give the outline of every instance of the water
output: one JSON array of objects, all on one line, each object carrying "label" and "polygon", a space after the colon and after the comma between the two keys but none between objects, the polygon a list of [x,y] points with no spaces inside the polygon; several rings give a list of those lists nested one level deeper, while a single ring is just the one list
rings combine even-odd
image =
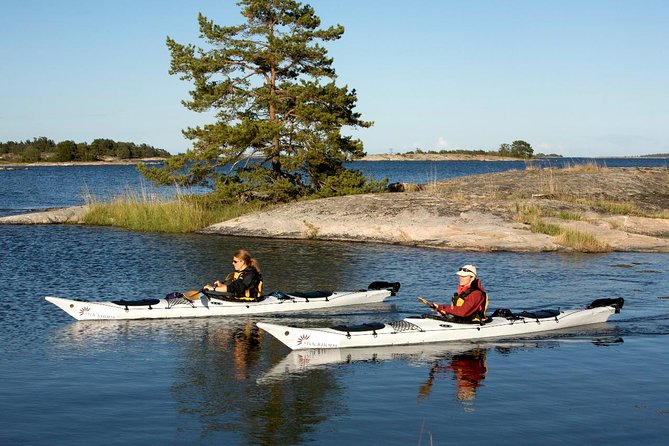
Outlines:
[{"label": "water", "polygon": [[0,169],[0,216],[23,213],[52,208],[82,205],[89,199],[106,200],[129,193],[163,197],[174,195],[175,189],[171,187],[154,187],[139,175],[134,165],[81,165],[77,166],[26,166],[9,169]]},{"label": "water", "polygon": [[[208,235],[174,235],[144,234],[114,229],[59,226],[0,226],[0,274],[4,288],[4,304],[0,309],[0,409],[3,413],[0,445],[162,444],[318,445],[361,444],[549,444],[665,444],[669,431],[669,342],[669,257],[665,254],[614,253],[597,255],[542,253],[464,253],[387,245],[257,239]],[[425,311],[415,296],[445,300],[456,285],[454,271],[464,263],[475,263],[491,296],[491,308],[534,309],[579,306],[601,297],[625,297],[625,308],[607,324],[533,339],[468,344],[297,354],[255,328],[256,321],[324,325],[393,320]],[[45,295],[100,299],[158,297],[174,290],[192,289],[226,273],[233,250],[245,246],[260,260],[268,290],[347,289],[363,287],[375,280],[401,281],[401,292],[384,303],[323,313],[191,320],[77,322],[44,300]],[[45,202],[36,191],[36,208]]]},{"label": "water", "polygon": [[[82,205],[89,198],[104,200],[131,192],[159,196],[169,196],[175,192],[174,188],[168,187],[155,188],[138,174],[134,165],[109,165],[93,166],[49,166],[31,167],[25,166],[14,169],[0,169],[0,216],[22,213],[49,208]],[[361,170],[365,175],[378,180],[388,178],[390,183],[399,182],[427,183],[467,175],[526,169],[528,163],[521,161],[420,161],[405,162],[387,161],[364,162],[357,161],[345,164],[349,168]],[[604,158],[600,159],[580,158],[563,158],[532,161],[534,166],[571,166],[582,163],[595,163],[601,166],[617,167],[634,166],[651,166],[668,167],[668,158]],[[192,189],[180,191],[199,193],[206,189],[197,187]]]},{"label": "water", "polygon": [[530,162],[522,161],[413,161],[409,162],[387,161],[375,161],[371,162],[359,161],[348,163],[347,167],[360,170],[369,176],[377,180],[388,178],[390,183],[397,182],[407,182],[423,184],[462,176],[478,174],[493,173],[511,170],[525,170],[528,166],[539,167],[568,167],[580,164],[594,164],[605,167],[669,167],[669,159],[665,158],[553,158],[549,159],[538,159]]}]

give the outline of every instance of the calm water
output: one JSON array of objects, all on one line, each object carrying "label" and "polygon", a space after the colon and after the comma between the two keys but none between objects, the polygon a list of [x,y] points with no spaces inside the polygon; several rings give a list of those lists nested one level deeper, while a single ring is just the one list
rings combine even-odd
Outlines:
[{"label": "calm water", "polygon": [[[376,445],[519,444],[665,444],[669,429],[669,342],[669,255],[618,253],[602,255],[560,254],[464,253],[383,245],[237,238],[206,235],[161,235],[74,226],[0,226],[0,273],[5,291],[0,314],[0,375],[1,445],[171,444],[316,445],[365,444]],[[299,314],[270,318],[275,321],[308,325],[395,320],[424,310],[415,297],[446,298],[457,284],[453,272],[463,263],[475,263],[491,296],[491,308],[535,309],[583,305],[598,297],[625,297],[625,308],[607,324],[533,340],[513,340],[475,345],[439,345],[416,348],[290,353],[282,344],[254,328],[259,318],[223,318],[192,320],[77,322],[43,300],[45,294],[99,299],[157,297],[174,290],[192,289],[227,272],[231,251],[246,246],[261,262],[268,290],[347,289],[362,287],[375,280],[402,281],[401,293],[380,304],[348,308],[336,313]],[[44,202],[38,191],[30,207],[42,207]],[[10,209],[13,205],[0,201],[0,207]],[[479,427],[481,434],[473,434],[471,426]]]},{"label": "calm water", "polygon": [[[90,197],[103,200],[130,192],[163,196],[175,193],[173,189],[167,187],[155,188],[144,180],[137,172],[133,165],[112,165],[110,166],[68,166],[20,167],[13,170],[0,169],[0,216],[21,213],[48,208],[81,205]],[[347,167],[361,170],[364,174],[377,180],[388,178],[389,182],[403,182],[426,183],[467,175],[526,169],[527,163],[520,161],[443,161],[439,162],[427,161],[401,162],[388,161],[368,162],[357,161],[347,164]],[[617,167],[628,166],[652,166],[669,167],[669,159],[629,158],[608,158],[598,159],[576,158],[566,158],[533,161],[533,165],[550,166],[569,166],[581,163],[595,163],[601,166]],[[203,188],[194,188],[193,193],[203,192]]]}]

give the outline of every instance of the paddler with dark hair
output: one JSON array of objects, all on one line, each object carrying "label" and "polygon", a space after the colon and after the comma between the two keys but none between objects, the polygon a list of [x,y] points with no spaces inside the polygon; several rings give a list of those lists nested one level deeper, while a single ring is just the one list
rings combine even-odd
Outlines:
[{"label": "paddler with dark hair", "polygon": [[485,314],[488,304],[488,298],[481,282],[477,277],[477,268],[473,265],[463,265],[455,274],[459,276],[459,282],[457,291],[453,294],[450,305],[441,305],[421,299],[425,303],[441,315],[450,315],[470,321],[485,321],[487,318]]}]

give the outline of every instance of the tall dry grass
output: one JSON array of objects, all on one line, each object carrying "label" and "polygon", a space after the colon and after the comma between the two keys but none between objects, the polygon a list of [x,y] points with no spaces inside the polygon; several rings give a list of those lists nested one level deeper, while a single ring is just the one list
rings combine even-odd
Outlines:
[{"label": "tall dry grass", "polygon": [[575,163],[573,164],[567,163],[563,168],[564,171],[572,172],[593,173],[599,173],[608,171],[609,169],[605,162],[598,163],[596,160],[592,160],[584,163]]},{"label": "tall dry grass", "polygon": [[611,251],[611,247],[607,244],[599,240],[592,234],[565,227],[555,224],[545,222],[542,218],[552,215],[552,212],[547,212],[537,205],[522,205],[517,203],[515,220],[528,225],[532,232],[546,234],[555,238],[556,243],[573,249],[580,252],[598,253]]},{"label": "tall dry grass", "polygon": [[259,204],[249,204],[229,206],[215,206],[189,195],[177,194],[175,198],[163,198],[148,193],[143,189],[139,191],[128,190],[125,194],[118,196],[107,202],[100,201],[90,197],[86,199],[88,206],[88,211],[83,217],[84,223],[92,225],[109,226],[144,232],[185,233],[193,232],[213,224],[233,218],[260,208]]}]

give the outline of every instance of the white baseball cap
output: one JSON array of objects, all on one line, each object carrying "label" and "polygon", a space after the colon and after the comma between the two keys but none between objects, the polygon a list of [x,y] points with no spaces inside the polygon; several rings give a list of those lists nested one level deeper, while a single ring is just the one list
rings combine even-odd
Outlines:
[{"label": "white baseball cap", "polygon": [[463,276],[469,276],[476,277],[477,275],[477,270],[475,266],[473,265],[463,265],[456,273],[456,275]]}]

